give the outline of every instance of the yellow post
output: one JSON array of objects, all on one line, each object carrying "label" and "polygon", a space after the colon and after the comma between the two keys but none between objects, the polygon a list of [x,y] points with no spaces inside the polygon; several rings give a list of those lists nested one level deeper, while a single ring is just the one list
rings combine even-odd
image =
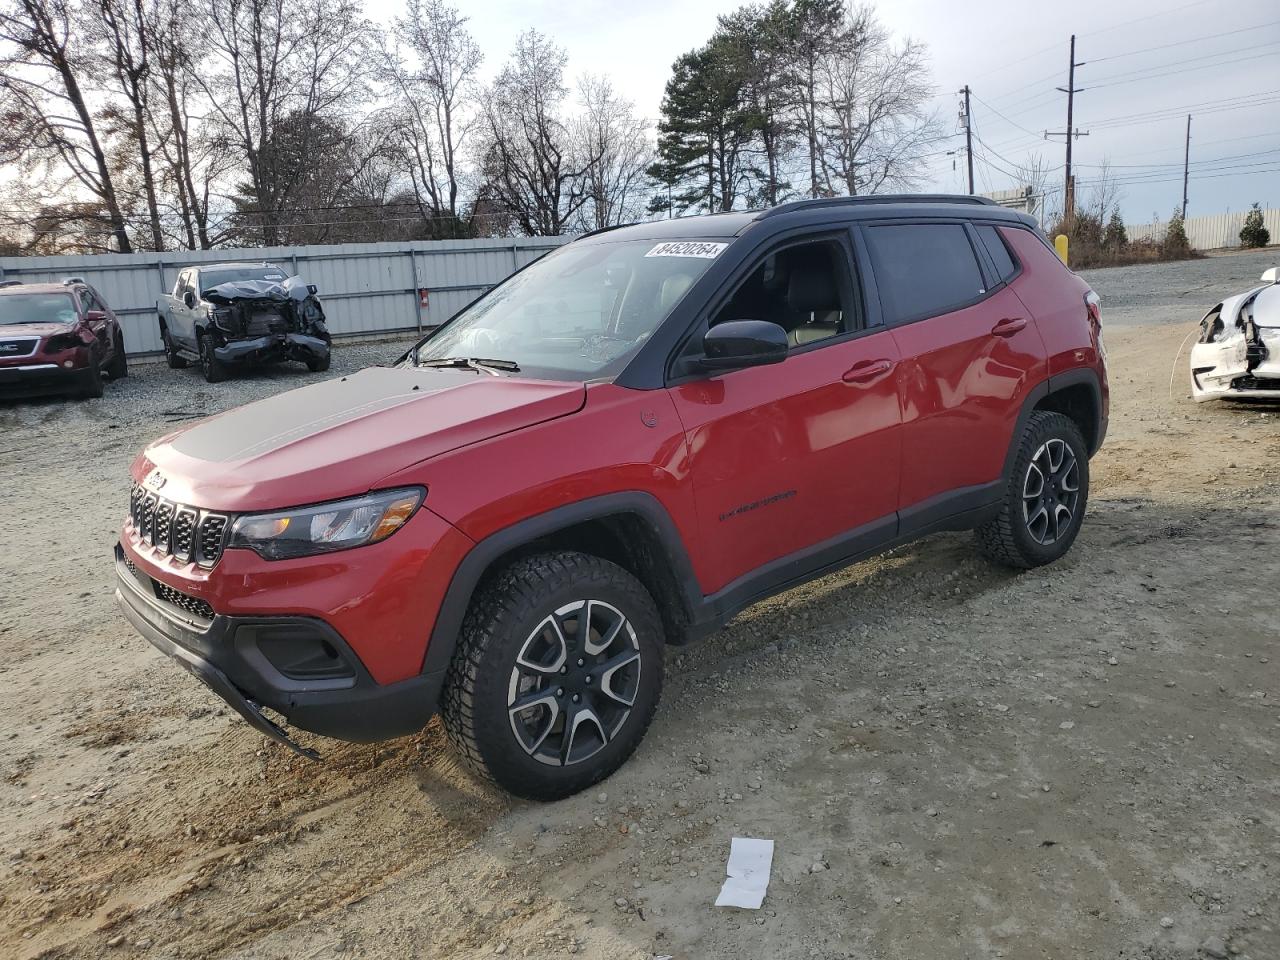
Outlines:
[{"label": "yellow post", "polygon": [[1059,234],[1054,239],[1054,246],[1057,253],[1064,264],[1069,265],[1068,252],[1069,243],[1068,238],[1065,234]]}]

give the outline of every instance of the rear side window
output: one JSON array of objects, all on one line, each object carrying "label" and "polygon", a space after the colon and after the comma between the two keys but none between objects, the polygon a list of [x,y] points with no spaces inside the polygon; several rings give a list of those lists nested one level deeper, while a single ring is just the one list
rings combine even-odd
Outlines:
[{"label": "rear side window", "polygon": [[1009,281],[1017,272],[1018,268],[997,228],[990,225],[977,225],[976,229],[979,236],[994,264],[999,281]]},{"label": "rear side window", "polygon": [[986,293],[985,286],[975,254],[964,227],[959,224],[935,223],[872,226],[866,232],[886,319],[893,324],[944,314],[974,302]]}]

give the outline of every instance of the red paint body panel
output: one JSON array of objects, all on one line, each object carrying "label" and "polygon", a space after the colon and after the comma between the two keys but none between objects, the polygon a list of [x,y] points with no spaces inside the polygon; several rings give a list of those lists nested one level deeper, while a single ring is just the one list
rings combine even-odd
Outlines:
[{"label": "red paint body panel", "polygon": [[[889,331],[880,331],[847,341],[794,354],[779,364],[741,370],[673,387],[670,392],[688,435],[692,484],[697,507],[703,593],[711,593],[763,564],[895,512],[901,451],[900,416],[896,385],[897,347]],[[858,366],[887,360],[890,368],[864,383],[845,383],[843,376]]]},{"label": "red paint body panel", "polygon": [[385,684],[415,676],[421,671],[425,647],[453,571],[473,542],[428,509],[421,508],[399,532],[379,544],[314,557],[267,562],[248,549],[229,549],[211,571],[165,558],[140,540],[127,520],[119,538],[126,553],[148,575],[184,593],[205,600],[219,614],[239,616],[301,615],[321,618],[335,628],[351,646],[376,682]]},{"label": "red paint body panel", "polygon": [[269,510],[362,494],[379,485],[380,478],[453,449],[573,413],[583,405],[584,384],[500,378],[477,372],[373,368],[352,376],[308,386],[228,411],[151,445],[135,465],[133,475],[140,482],[152,468],[158,468],[168,480],[164,495],[178,502],[232,512]]},{"label": "red paint body panel", "polygon": [[903,462],[900,507],[906,508],[954,489],[992,482],[999,478],[1025,393],[1046,377],[1042,342],[1032,322],[1010,336],[993,335],[992,328],[1004,318],[1029,318],[1020,299],[1008,286],[974,306],[894,328],[893,335],[904,358],[899,377],[903,414]]},{"label": "red paint body panel", "polygon": [[548,421],[514,433],[465,447],[435,460],[388,475],[377,484],[383,488],[419,483],[429,486],[429,505],[476,542],[517,522],[573,502],[610,493],[642,491],[655,497],[668,511],[687,547],[700,580],[705,577],[692,492],[687,480],[687,453],[683,429],[667,391],[639,391],[604,383],[588,386],[584,407],[571,417]]}]

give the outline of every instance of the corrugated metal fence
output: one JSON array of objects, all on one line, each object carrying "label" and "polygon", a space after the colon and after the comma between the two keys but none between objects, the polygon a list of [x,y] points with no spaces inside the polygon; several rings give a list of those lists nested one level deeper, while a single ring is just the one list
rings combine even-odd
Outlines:
[{"label": "corrugated metal fence", "polygon": [[[318,286],[330,331],[336,336],[412,330],[439,324],[511,273],[567,240],[561,236],[503,240],[492,239],[332,245],[104,255],[0,258],[0,279],[46,282],[71,276],[82,277],[102,294],[121,320],[130,354],[161,350],[156,313],[156,299],[172,290],[179,269],[201,263],[270,261]],[[429,306],[421,309],[418,290],[429,290]]]},{"label": "corrugated metal fence", "polygon": [[[1239,234],[1248,211],[1188,218],[1185,222],[1186,233],[1193,249],[1202,250],[1220,249],[1239,246]],[[1126,227],[1127,236],[1131,241],[1144,240],[1162,241],[1168,226],[1168,222],[1157,222]],[[1263,212],[1265,228],[1270,232],[1272,243],[1280,243],[1280,209],[1267,209]]]}]

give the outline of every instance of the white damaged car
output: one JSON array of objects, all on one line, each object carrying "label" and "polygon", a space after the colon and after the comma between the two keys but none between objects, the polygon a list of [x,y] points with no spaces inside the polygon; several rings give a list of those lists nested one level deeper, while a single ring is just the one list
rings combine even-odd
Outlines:
[{"label": "white damaged car", "polygon": [[1222,398],[1262,398],[1280,400],[1280,272],[1273,266],[1261,275],[1262,284],[1244,293],[1226,299],[1209,311],[1201,321],[1201,336],[1191,350],[1190,367],[1193,398],[1198,402]]}]

